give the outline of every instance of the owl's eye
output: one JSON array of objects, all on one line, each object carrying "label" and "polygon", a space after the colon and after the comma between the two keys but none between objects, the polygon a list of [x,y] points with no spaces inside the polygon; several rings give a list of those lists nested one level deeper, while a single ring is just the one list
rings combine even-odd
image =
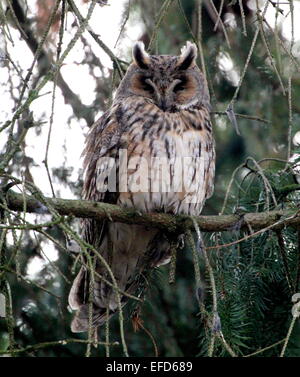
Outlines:
[{"label": "owl's eye", "polygon": [[176,93],[182,91],[186,89],[188,80],[187,79],[185,76],[180,76],[178,79],[181,81],[179,82],[178,82],[175,86],[173,90],[175,94]]},{"label": "owl's eye", "polygon": [[151,80],[146,76],[142,76],[140,79],[143,90],[148,91],[146,92],[153,93],[154,91],[154,89],[152,85],[151,84]]},{"label": "owl's eye", "polygon": [[185,89],[185,88],[184,84],[180,82],[181,83],[179,83],[175,86],[173,90],[175,94],[176,93],[179,92]]}]

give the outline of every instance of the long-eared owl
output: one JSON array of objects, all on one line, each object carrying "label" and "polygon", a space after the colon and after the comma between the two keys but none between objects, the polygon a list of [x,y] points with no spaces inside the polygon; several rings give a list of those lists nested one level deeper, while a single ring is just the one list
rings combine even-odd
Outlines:
[{"label": "long-eared owl", "polygon": [[[189,42],[183,47],[179,56],[159,55],[149,55],[140,41],[133,46],[133,60],[118,88],[112,105],[91,128],[87,137],[84,158],[85,175],[82,199],[111,203],[124,207],[133,207],[141,212],[164,212],[174,214],[199,215],[205,202],[213,193],[215,164],[214,142],[210,118],[210,106],[208,89],[204,77],[196,64],[197,50],[196,46]],[[97,254],[98,253],[105,259],[110,267],[120,291],[135,294],[144,279],[144,272],[170,261],[170,238],[160,230],[140,225],[133,225],[105,220],[84,219],[82,225],[83,239],[96,249],[95,268],[92,297],[92,324],[94,328],[106,321],[108,308],[110,315],[118,311],[117,295],[112,285],[111,276]],[[90,272],[85,262],[78,274],[70,291],[69,302],[71,308],[77,311],[72,323],[72,332],[87,331],[89,322],[89,293]],[[121,294],[121,304],[124,305],[128,298]]]}]

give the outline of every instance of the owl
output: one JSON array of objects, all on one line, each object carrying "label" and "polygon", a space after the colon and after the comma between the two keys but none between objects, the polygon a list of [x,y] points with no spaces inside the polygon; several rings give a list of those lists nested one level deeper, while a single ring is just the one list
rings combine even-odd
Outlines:
[{"label": "owl", "polygon": [[[163,212],[173,214],[199,215],[207,198],[212,195],[214,186],[215,158],[214,140],[210,118],[210,100],[207,85],[203,75],[196,64],[197,50],[195,44],[189,42],[182,48],[180,56],[160,55],[148,55],[142,42],[136,42],[132,49],[133,60],[117,90],[112,105],[93,125],[88,134],[84,151],[84,177],[83,199],[115,204],[125,208],[134,208],[141,212]],[[92,298],[92,326],[96,328],[106,321],[108,312],[110,316],[118,311],[119,306],[116,292],[108,282],[112,283],[111,276],[97,254],[102,256],[110,267],[121,293],[121,306],[129,300],[125,293],[139,295],[145,280],[145,273],[170,261],[171,247],[171,235],[166,232],[141,225],[134,225],[104,220],[84,219],[82,225],[82,237],[98,252],[94,255],[95,265]],[[71,326],[72,332],[82,332],[88,330],[91,301],[89,301],[90,273],[85,262],[74,281],[69,296],[69,304],[72,309],[77,311]]]}]

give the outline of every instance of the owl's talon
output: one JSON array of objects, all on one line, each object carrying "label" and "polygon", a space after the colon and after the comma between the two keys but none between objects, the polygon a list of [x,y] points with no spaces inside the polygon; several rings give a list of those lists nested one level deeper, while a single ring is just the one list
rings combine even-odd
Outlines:
[{"label": "owl's talon", "polygon": [[244,214],[240,214],[239,216],[240,216],[238,220],[232,225],[229,228],[230,231],[234,231],[235,232],[240,231],[240,230],[245,223]]}]

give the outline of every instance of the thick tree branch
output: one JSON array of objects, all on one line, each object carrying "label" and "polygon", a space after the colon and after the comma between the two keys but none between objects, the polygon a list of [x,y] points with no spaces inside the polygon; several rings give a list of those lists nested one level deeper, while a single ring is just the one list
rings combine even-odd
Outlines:
[{"label": "thick tree branch", "polygon": [[[82,200],[56,199],[46,198],[58,212],[59,214],[73,216],[80,218],[107,219],[114,221],[131,224],[138,224],[161,229],[171,232],[179,232],[188,229],[194,229],[194,225],[191,217],[180,215],[176,216],[163,213],[141,213],[133,209],[126,208],[122,208],[116,205]],[[259,230],[276,224],[277,227],[289,225],[300,225],[300,215],[297,210],[278,210],[259,213],[248,213],[242,216],[238,215],[204,216],[198,216],[197,222],[201,230],[209,232],[222,231],[240,229],[248,229]],[[22,194],[18,194],[10,190],[7,195],[7,200],[8,208],[17,211],[23,211],[24,205]],[[37,200],[32,196],[26,196],[26,211],[33,213],[47,213],[47,209]]]}]

